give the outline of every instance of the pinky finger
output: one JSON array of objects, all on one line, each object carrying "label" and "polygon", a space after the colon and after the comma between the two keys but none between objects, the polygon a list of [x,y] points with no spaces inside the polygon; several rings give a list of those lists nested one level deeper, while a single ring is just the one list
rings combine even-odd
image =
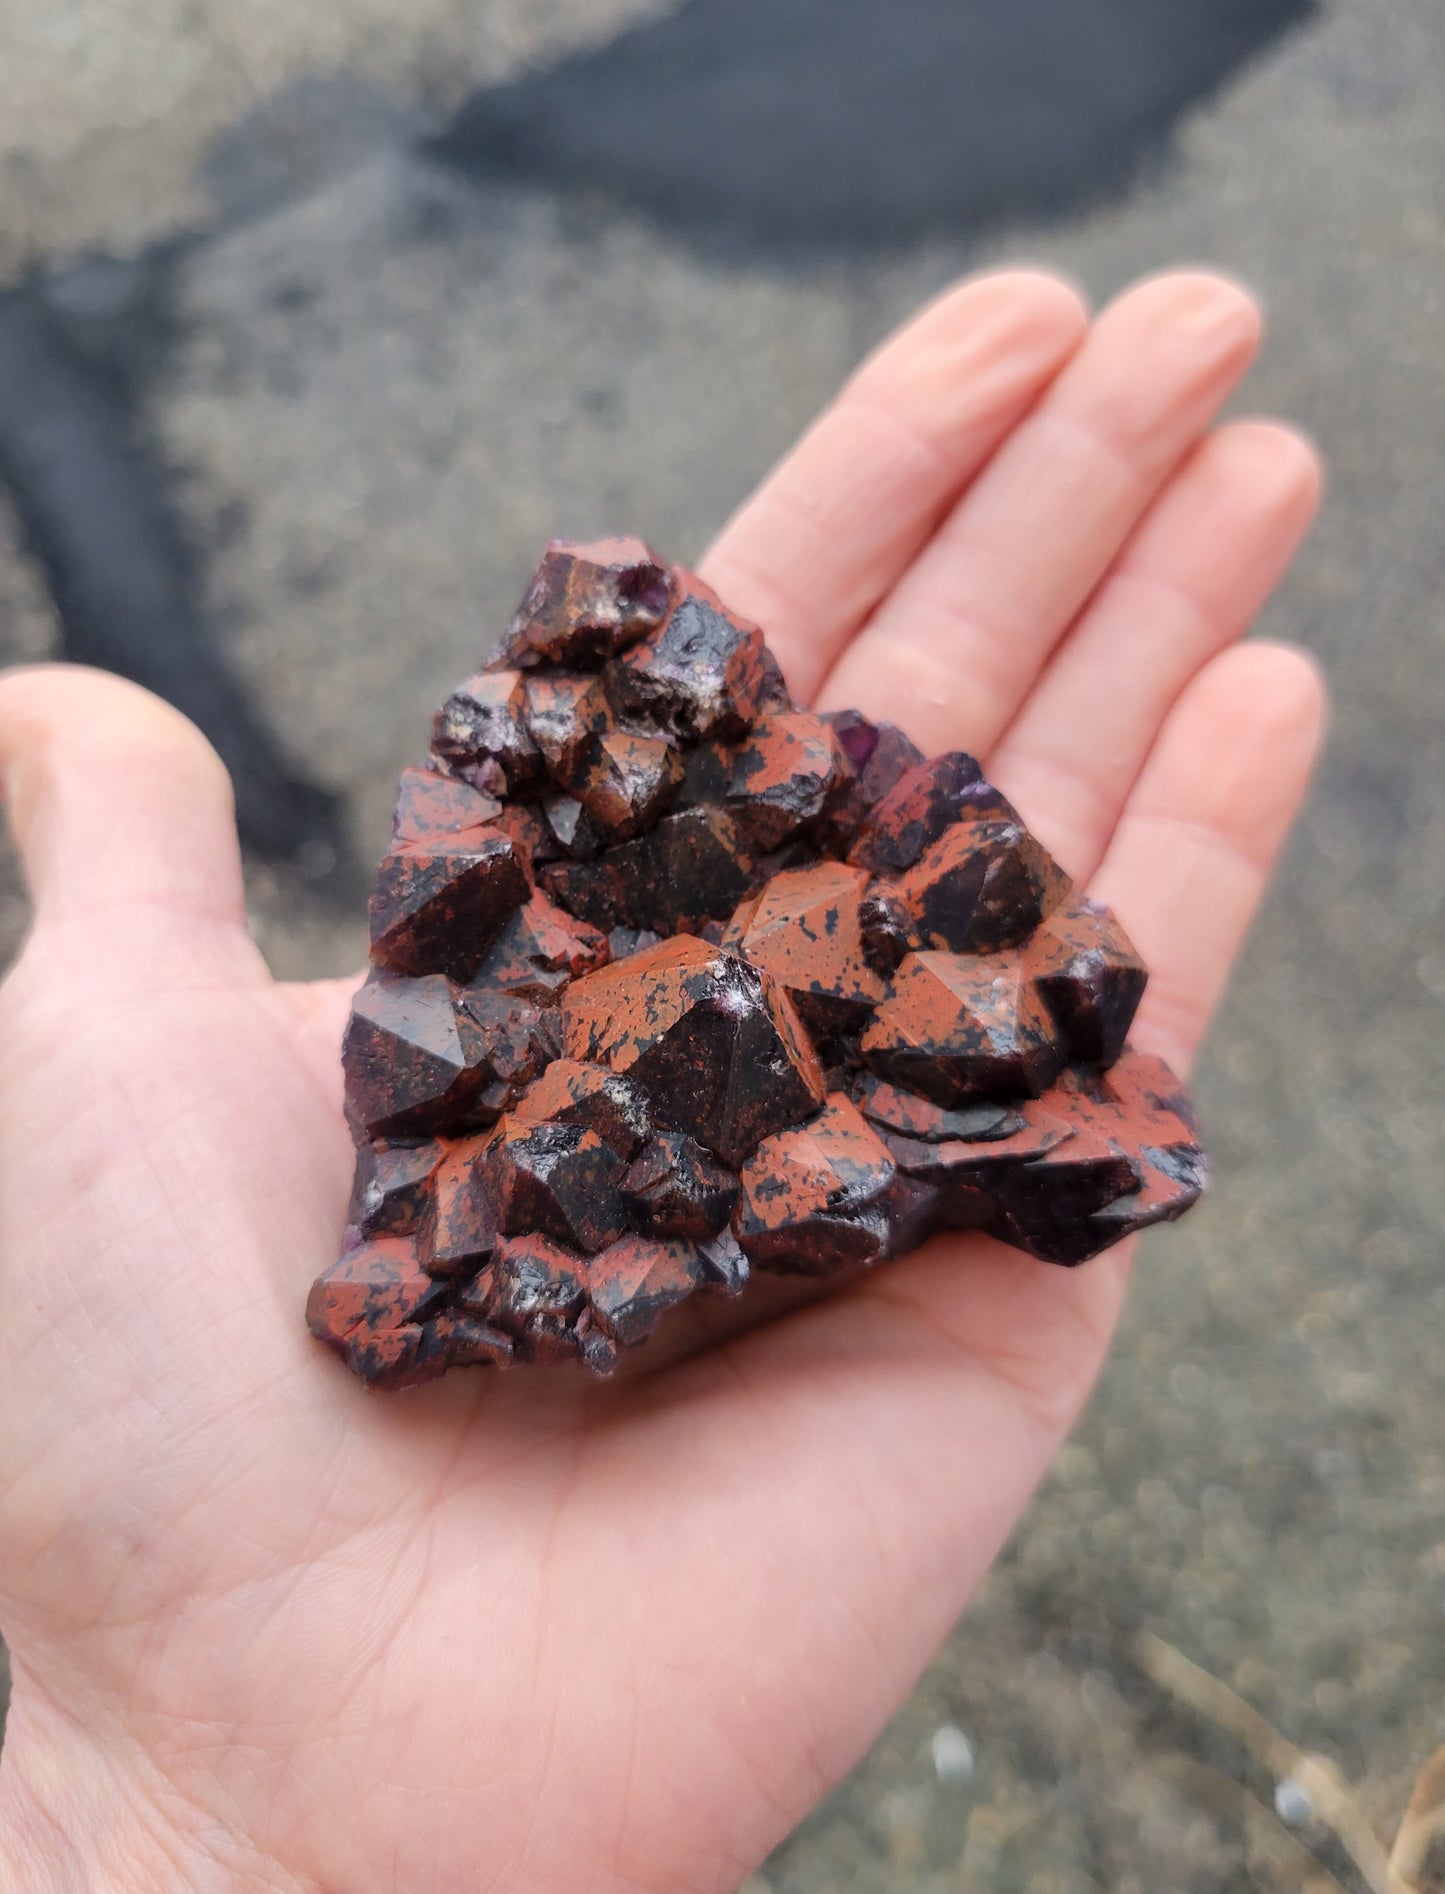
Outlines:
[{"label": "pinky finger", "polygon": [[1294,647],[1256,643],[1228,650],[1202,669],[1171,711],[1117,826],[1091,893],[1115,909],[1153,973],[1132,1036],[1135,1043],[1162,1056],[1182,1072],[1191,1063],[1308,784],[1324,726],[1326,692],[1312,659]]}]

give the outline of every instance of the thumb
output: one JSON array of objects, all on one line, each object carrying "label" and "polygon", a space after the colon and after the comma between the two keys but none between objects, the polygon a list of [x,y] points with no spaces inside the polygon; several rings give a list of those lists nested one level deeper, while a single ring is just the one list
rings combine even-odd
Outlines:
[{"label": "thumb", "polygon": [[100,950],[140,931],[176,944],[201,932],[240,932],[244,926],[244,896],[230,780],[214,749],[185,717],[145,690],[102,672],[56,664],[0,674],[0,784],[35,908],[37,929],[85,923]]}]

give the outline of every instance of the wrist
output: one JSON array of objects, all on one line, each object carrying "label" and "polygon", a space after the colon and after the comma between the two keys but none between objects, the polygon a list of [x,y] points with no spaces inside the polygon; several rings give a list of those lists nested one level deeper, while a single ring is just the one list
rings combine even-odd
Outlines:
[{"label": "wrist", "polygon": [[74,1837],[64,1834],[51,1814],[30,1794],[10,1759],[11,1743],[7,1740],[4,1756],[0,1760],[0,1894],[47,1894],[68,1884],[79,1889],[92,1884],[90,1877],[82,1867]]},{"label": "wrist", "polygon": [[181,1861],[154,1832],[143,1835],[131,1802],[111,1771],[74,1755],[67,1761],[55,1753],[39,1752],[8,1735],[0,1762],[0,1894],[64,1894],[65,1889],[97,1894],[104,1890],[221,1885],[204,1876],[197,1862],[194,1875],[184,1873]]},{"label": "wrist", "polygon": [[0,1894],[133,1894],[136,1889],[206,1890],[206,1894],[229,1894],[229,1890],[282,1889],[296,1884],[285,1871],[173,1791],[158,1793],[143,1786],[142,1772],[125,1769],[110,1749],[13,1705],[0,1758]]},{"label": "wrist", "polygon": [[65,1783],[58,1767],[52,1768],[15,1727],[18,1720],[12,1713],[0,1762],[0,1894],[48,1894],[66,1888],[92,1890],[109,1884],[100,1850],[95,1847],[85,1807],[76,1805],[86,1793],[77,1782]]}]

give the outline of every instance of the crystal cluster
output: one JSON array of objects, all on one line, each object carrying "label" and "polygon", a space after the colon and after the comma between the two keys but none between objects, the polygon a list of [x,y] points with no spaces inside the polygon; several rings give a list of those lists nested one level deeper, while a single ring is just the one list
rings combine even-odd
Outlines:
[{"label": "crystal cluster", "polygon": [[342,1056],[358,1165],[343,1253],[311,1289],[309,1325],[374,1386],[412,1386],[456,1365],[581,1360],[601,1374],[694,1292],[738,1295],[754,1270],[840,1277],[905,1253],[938,1228],[982,1230],[1054,1263],[1076,1264],[1139,1227],[1176,1217],[1199,1196],[1205,1168],[1182,1087],[1164,1065],[1125,1043],[1146,971],[1112,915],[1083,897],[965,753],[926,759],[900,730],[850,711],[819,715],[794,706],[759,630],[636,540],[551,544],[497,656],[444,703],[426,765],[402,774],[392,839],[370,906],[372,969],[355,1002]]}]

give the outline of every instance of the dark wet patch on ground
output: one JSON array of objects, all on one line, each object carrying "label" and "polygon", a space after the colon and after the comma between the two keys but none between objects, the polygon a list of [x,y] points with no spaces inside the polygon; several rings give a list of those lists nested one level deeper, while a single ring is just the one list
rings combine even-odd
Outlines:
[{"label": "dark wet patch on ground", "polygon": [[1312,0],[832,0],[691,0],[678,12],[628,31],[601,48],[479,94],[461,110],[437,147],[456,163],[492,178],[522,177],[610,195],[693,240],[752,252],[899,246],[934,234],[975,232],[1023,217],[1074,212],[1121,188],[1165,151],[1179,116],[1316,7]]},{"label": "dark wet patch on ground", "polygon": [[163,245],[134,263],[95,258],[0,296],[0,478],[9,489],[26,546],[46,578],[62,629],[61,656],[115,672],[153,690],[190,716],[208,735],[232,773],[242,839],[264,857],[296,862],[323,886],[329,877],[350,878],[342,801],[287,758],[219,652],[204,600],[203,554],[173,492],[170,472],[148,446],[142,418],[145,383],[172,343],[166,298],[175,245]]}]

